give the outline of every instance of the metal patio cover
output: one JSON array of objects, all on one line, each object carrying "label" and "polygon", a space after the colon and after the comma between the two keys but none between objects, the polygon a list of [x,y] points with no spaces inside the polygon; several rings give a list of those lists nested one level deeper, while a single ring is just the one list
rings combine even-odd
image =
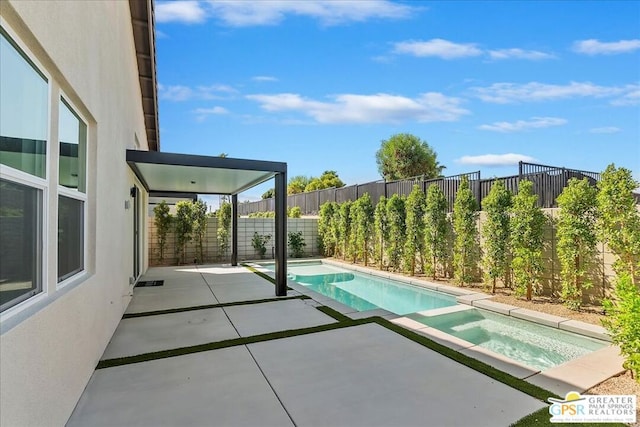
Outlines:
[{"label": "metal patio cover", "polygon": [[[281,162],[254,160],[148,151],[126,150],[126,161],[145,188],[149,193],[176,194],[216,194],[232,196],[233,212],[237,212],[237,194],[275,177],[275,209],[276,295],[286,295],[286,181],[287,163]],[[237,265],[237,215],[233,215],[232,238],[232,264]]]}]

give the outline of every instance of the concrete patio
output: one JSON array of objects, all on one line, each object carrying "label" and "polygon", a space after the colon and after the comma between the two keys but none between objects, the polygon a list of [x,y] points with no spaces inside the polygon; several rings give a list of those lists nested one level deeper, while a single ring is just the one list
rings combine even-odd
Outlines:
[{"label": "concrete patio", "polygon": [[[302,295],[304,288],[292,283],[287,298],[276,298],[272,283],[243,267],[213,266],[151,268],[142,280],[164,280],[164,286],[135,288],[133,299],[102,357],[103,361],[193,346],[201,346],[189,354],[146,358],[146,362],[125,358],[120,365],[96,369],[67,425],[72,426],[206,426],[288,426],[404,426],[423,425],[446,426],[506,426],[547,405],[540,401],[435,352],[375,322],[341,326],[339,321],[317,309],[325,303]],[[318,327],[279,337],[257,338],[252,343],[232,345],[236,338]],[[220,348],[207,350],[205,345],[221,343]]]}]

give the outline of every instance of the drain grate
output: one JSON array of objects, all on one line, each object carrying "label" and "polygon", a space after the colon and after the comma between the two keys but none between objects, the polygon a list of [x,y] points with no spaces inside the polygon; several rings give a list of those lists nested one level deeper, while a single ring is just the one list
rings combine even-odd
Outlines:
[{"label": "drain grate", "polygon": [[140,281],[134,286],[137,287],[150,287],[163,286],[164,284],[164,280],[157,280],[153,281]]}]

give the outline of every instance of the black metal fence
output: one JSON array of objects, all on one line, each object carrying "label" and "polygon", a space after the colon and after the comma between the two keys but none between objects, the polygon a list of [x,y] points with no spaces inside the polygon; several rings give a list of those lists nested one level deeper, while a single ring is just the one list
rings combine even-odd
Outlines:
[{"label": "black metal fence", "polygon": [[[440,187],[448,201],[449,210],[452,211],[457,191],[464,175],[469,179],[470,186],[480,207],[483,199],[488,195],[493,184],[497,181],[503,181],[506,187],[513,193],[517,193],[518,185],[521,180],[528,180],[533,182],[533,190],[538,196],[538,206],[542,208],[557,207],[556,199],[571,178],[586,179],[594,186],[600,178],[600,173],[530,163],[520,162],[519,166],[518,175],[486,179],[481,179],[480,171],[429,180],[425,180],[421,177],[395,181],[376,181],[358,185],[347,186],[340,188],[331,188],[287,196],[287,207],[299,206],[303,214],[309,215],[318,214],[321,205],[327,202],[342,203],[348,201],[354,201],[367,192],[375,205],[382,195],[388,198],[395,194],[408,197],[414,185],[418,185],[426,193],[430,185],[436,185]],[[238,204],[239,212],[242,216],[257,212],[273,211],[275,205],[274,198]]]}]

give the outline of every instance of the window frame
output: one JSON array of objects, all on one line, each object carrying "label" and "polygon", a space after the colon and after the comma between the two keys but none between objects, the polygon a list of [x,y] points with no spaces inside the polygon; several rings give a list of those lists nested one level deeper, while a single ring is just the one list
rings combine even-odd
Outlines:
[{"label": "window frame", "polygon": [[40,191],[41,197],[39,201],[40,212],[38,213],[39,229],[37,245],[40,248],[36,266],[35,279],[37,284],[35,290],[16,298],[9,303],[5,303],[5,307],[0,312],[0,320],[4,320],[43,300],[51,294],[51,289],[47,282],[49,237],[50,230],[47,219],[52,215],[49,200],[51,188],[51,163],[52,159],[50,146],[52,139],[52,101],[54,97],[54,86],[51,74],[47,72],[46,68],[38,61],[33,53],[22,41],[4,18],[0,16],[0,36],[5,38],[7,42],[11,45],[29,66],[44,79],[47,85],[47,123],[45,165],[45,172],[42,178],[4,164],[0,164],[0,178],[13,183],[23,185]]},{"label": "window frame", "polygon": [[[82,276],[87,274],[88,244],[88,223],[87,219],[89,199],[88,194],[88,157],[90,140],[89,135],[89,124],[87,119],[80,113],[78,109],[61,88],[57,102],[64,103],[85,127],[84,168],[84,192],[78,189],[74,189],[61,185],[56,177],[57,188],[56,189],[58,204],[61,196],[81,201],[83,206],[82,213],[82,242],[83,246],[82,251],[83,257],[81,269],[75,272],[67,274],[61,278],[56,266],[56,278],[57,276],[56,290],[61,289],[70,284],[75,282]],[[57,165],[56,171],[59,175],[60,155],[59,150],[55,150],[58,154],[56,159]],[[57,250],[57,237],[56,240],[56,260],[60,255]],[[60,145],[58,130],[58,137],[55,142]],[[56,215],[59,222],[59,207]]]}]

